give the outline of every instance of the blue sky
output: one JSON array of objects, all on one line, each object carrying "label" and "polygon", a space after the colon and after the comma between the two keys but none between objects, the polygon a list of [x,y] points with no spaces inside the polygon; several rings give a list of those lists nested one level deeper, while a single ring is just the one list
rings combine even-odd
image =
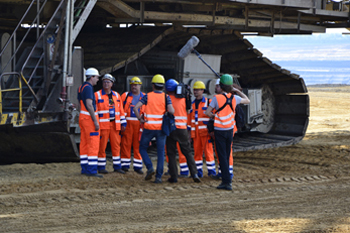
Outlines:
[{"label": "blue sky", "polygon": [[327,30],[327,33],[320,33],[309,35],[287,35],[270,37],[252,36],[244,37],[247,39],[253,44],[255,48],[262,52],[264,57],[266,57],[283,68],[300,75],[305,81],[306,85],[319,84],[346,84],[350,85],[350,35],[343,35],[342,32],[350,33],[350,32],[345,29]]}]

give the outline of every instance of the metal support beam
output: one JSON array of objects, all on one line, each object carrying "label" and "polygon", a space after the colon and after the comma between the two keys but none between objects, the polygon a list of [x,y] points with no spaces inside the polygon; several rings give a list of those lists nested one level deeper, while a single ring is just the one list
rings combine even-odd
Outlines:
[{"label": "metal support beam", "polygon": [[245,17],[245,28],[247,31],[249,24],[249,9],[247,5],[245,7],[245,15],[244,13]]},{"label": "metal support beam", "polygon": [[301,16],[301,12],[298,12],[298,16],[297,27],[297,32],[300,32],[300,26]]},{"label": "metal support beam", "polygon": [[144,23],[144,18],[145,4],[144,2],[140,2],[140,23]]}]

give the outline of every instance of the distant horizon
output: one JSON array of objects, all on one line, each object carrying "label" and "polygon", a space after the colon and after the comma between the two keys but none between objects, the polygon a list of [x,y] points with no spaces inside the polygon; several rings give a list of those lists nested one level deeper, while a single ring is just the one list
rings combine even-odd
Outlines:
[{"label": "distant horizon", "polygon": [[341,30],[327,30],[327,33],[319,33],[311,35],[277,35],[273,37],[250,36],[244,38],[251,42],[256,49],[263,53],[263,57],[266,57],[274,63],[300,76],[305,81],[306,85],[327,84],[335,84],[350,85],[350,35],[343,35],[342,32],[350,32],[345,29]]}]

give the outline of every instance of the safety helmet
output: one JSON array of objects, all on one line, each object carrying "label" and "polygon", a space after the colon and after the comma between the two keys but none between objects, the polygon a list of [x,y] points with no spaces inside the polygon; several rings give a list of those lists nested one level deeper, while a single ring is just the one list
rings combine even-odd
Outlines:
[{"label": "safety helmet", "polygon": [[133,84],[142,84],[142,82],[139,77],[136,76],[132,78],[129,83],[130,85]]},{"label": "safety helmet", "polygon": [[159,74],[157,74],[153,76],[151,83],[156,84],[159,86],[163,86],[165,84],[165,80],[163,75]]},{"label": "safety helmet", "polygon": [[175,91],[176,88],[179,83],[175,80],[174,79],[170,79],[166,81],[165,87],[166,91]]},{"label": "safety helmet", "polygon": [[112,81],[110,82],[115,82],[115,78],[110,74],[105,74],[102,79],[102,80],[106,80],[105,79]]},{"label": "safety helmet", "polygon": [[193,86],[193,89],[198,89],[203,90],[207,89],[205,87],[205,84],[201,81],[196,81]]},{"label": "safety helmet", "polygon": [[93,68],[88,68],[85,73],[85,77],[86,75],[87,77],[90,76],[100,76],[100,75],[97,69]]},{"label": "safety helmet", "polygon": [[233,83],[233,79],[231,75],[227,74],[223,74],[220,79],[220,83],[226,85],[232,85]]}]

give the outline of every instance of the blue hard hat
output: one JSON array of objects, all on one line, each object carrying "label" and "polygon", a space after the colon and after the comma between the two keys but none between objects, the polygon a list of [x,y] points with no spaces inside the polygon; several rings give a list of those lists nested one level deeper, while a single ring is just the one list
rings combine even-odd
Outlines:
[{"label": "blue hard hat", "polygon": [[166,81],[165,87],[166,91],[175,91],[176,87],[177,87],[178,83],[177,81],[173,79],[168,79],[170,80]]}]

